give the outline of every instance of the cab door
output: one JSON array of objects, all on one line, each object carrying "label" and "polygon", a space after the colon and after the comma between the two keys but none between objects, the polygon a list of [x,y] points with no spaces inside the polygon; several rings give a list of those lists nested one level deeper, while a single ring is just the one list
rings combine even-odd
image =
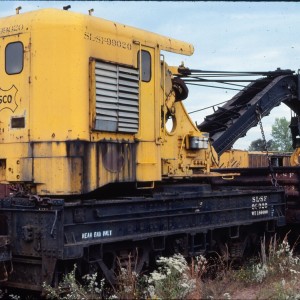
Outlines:
[{"label": "cab door", "polygon": [[138,54],[138,65],[140,72],[140,84],[139,131],[137,138],[138,142],[137,151],[137,181],[142,182],[149,182],[159,180],[161,176],[160,165],[159,148],[156,141],[159,124],[158,118],[160,110],[159,101],[155,95],[155,84],[156,80],[155,75],[155,67],[157,63],[156,58],[156,53],[154,48],[148,47],[141,45]]},{"label": "cab door", "polygon": [[[32,153],[30,143],[30,127],[29,123],[30,111],[30,98],[31,80],[30,75],[31,57],[30,50],[31,46],[29,33],[7,34],[4,36],[0,36],[0,79],[1,77],[0,86],[0,181],[21,182],[32,181]],[[13,27],[16,29],[21,28]]]},{"label": "cab door", "polygon": [[29,34],[24,33],[16,35],[2,37],[0,43],[0,51],[2,58],[0,61],[0,76],[1,80],[0,85],[0,143],[23,143],[29,141],[29,109],[30,87],[31,78],[30,77],[30,41]]}]

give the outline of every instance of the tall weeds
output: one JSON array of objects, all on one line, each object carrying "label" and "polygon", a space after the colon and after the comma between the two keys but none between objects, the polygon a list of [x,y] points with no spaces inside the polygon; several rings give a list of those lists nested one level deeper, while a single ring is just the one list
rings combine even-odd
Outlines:
[{"label": "tall weeds", "polygon": [[209,261],[201,255],[191,259],[189,264],[181,254],[176,254],[170,257],[158,257],[157,262],[158,268],[150,274],[137,274],[134,268],[137,264],[129,254],[127,266],[123,268],[119,262],[119,271],[117,275],[117,283],[111,290],[106,290],[103,279],[99,281],[97,274],[85,275],[86,284],[82,285],[77,282],[75,277],[76,265],[73,271],[65,276],[57,289],[44,285],[48,299],[102,299],[104,294],[110,299],[300,299],[300,258],[294,254],[294,247],[290,247],[286,236],[280,244],[275,236],[267,243],[265,238],[262,239],[260,255],[238,270],[232,269],[227,260],[219,256]]}]

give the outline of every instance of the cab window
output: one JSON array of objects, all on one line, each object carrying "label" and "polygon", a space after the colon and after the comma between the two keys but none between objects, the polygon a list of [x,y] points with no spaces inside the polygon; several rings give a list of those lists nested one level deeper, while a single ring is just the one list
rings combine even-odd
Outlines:
[{"label": "cab window", "polygon": [[22,43],[20,42],[18,42],[8,43],[5,49],[5,69],[7,74],[11,75],[20,73],[23,69],[24,57],[23,52],[24,54],[24,48]]},{"label": "cab window", "polygon": [[[144,50],[142,50],[141,55],[142,67],[141,74],[141,78],[143,82],[149,82],[151,79],[151,56],[149,52]],[[138,69],[140,66],[140,50],[138,53]]]}]

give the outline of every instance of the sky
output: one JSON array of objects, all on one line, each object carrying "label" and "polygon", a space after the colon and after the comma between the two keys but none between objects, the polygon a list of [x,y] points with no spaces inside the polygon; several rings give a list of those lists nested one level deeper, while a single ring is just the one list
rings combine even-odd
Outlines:
[{"label": "sky", "polygon": [[[196,2],[188,1],[184,2],[164,1],[43,1],[0,1],[0,17],[15,14],[15,7],[22,6],[21,13],[42,8],[51,7],[60,9],[64,6],[70,4],[73,11],[87,14],[89,9],[94,8],[93,16],[99,17],[143,29],[188,42],[194,45],[195,49],[193,56],[184,56],[164,53],[167,64],[177,66],[184,62],[185,66],[193,69],[231,71],[272,71],[278,68],[293,70],[297,72],[300,67],[300,2],[258,2],[200,1]],[[191,87],[188,100],[183,101],[188,112],[208,107],[230,99],[236,92],[228,90],[199,87]],[[272,110],[270,115],[262,120],[267,140],[271,138],[271,127],[276,118],[285,116],[289,121],[291,114],[290,110],[283,104]],[[249,131],[246,136],[235,143],[233,148],[240,149],[247,149],[252,141],[262,137],[258,126]],[[190,115],[193,120],[199,124],[204,120],[205,116],[213,112],[212,108]]]}]

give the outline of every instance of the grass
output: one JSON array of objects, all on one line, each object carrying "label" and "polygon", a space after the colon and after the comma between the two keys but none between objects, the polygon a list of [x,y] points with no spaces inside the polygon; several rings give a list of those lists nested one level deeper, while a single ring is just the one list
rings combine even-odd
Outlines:
[{"label": "grass", "polygon": [[261,242],[261,249],[259,257],[253,259],[237,270],[226,268],[221,272],[218,273],[216,280],[208,280],[203,290],[202,298],[219,299],[300,299],[300,258],[294,254],[294,248],[290,247],[286,236],[280,244],[275,237],[271,239],[267,246],[265,238]]},{"label": "grass", "polygon": [[48,299],[173,299],[300,299],[300,258],[294,254],[294,248],[289,245],[286,236],[280,244],[274,236],[267,244],[265,238],[261,242],[260,256],[249,261],[240,268],[232,268],[227,260],[217,255],[214,259],[207,260],[204,256],[193,257],[189,263],[181,254],[176,254],[171,257],[160,257],[157,261],[158,268],[148,275],[137,274],[133,269],[134,264],[129,257],[126,268],[119,267],[117,284],[113,287],[105,283],[103,279],[98,278],[97,274],[85,275],[81,284],[76,279],[76,268],[64,277],[57,288],[43,285]]}]

